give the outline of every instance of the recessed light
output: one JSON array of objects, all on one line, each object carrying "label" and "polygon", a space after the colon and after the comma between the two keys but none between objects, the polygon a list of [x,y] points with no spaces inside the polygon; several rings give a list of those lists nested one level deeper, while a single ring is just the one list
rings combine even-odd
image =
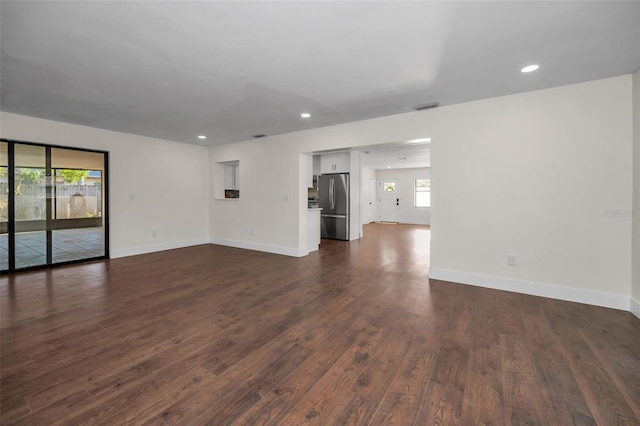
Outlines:
[{"label": "recessed light", "polygon": [[425,137],[427,138],[420,138],[407,141],[409,143],[422,143],[431,142],[431,138],[429,137]]},{"label": "recessed light", "polygon": [[306,113],[302,113],[299,115],[303,118],[310,118],[311,116],[311,114],[309,113],[304,112]]},{"label": "recessed light", "polygon": [[539,65],[535,64],[531,64],[533,65],[529,65],[522,68],[521,71],[523,73],[527,73],[535,71],[539,69]]},{"label": "recessed light", "polygon": [[199,135],[198,138],[201,139],[206,139],[206,136],[204,135]]},{"label": "recessed light", "polygon": [[392,166],[387,166],[388,169],[392,168],[390,167]]}]

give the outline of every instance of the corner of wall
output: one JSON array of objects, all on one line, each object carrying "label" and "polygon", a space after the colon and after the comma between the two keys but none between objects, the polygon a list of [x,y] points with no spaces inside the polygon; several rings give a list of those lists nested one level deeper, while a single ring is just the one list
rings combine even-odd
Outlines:
[{"label": "corner of wall", "polygon": [[360,192],[361,158],[360,151],[352,150],[349,155],[350,165],[350,226],[349,224],[350,234],[349,239],[350,241],[358,239],[362,237],[362,222],[360,216]]},{"label": "corner of wall", "polygon": [[631,296],[630,305],[630,312],[639,319],[640,319],[640,301],[637,300],[632,297]]},{"label": "corner of wall", "polygon": [[308,255],[308,244],[307,224],[308,216],[307,212],[308,184],[308,176],[313,172],[309,168],[309,154],[299,154],[298,171],[299,182],[298,193],[298,251],[302,252],[306,251]]},{"label": "corner of wall", "polygon": [[632,107],[633,113],[633,152],[632,207],[632,262],[631,297],[631,311],[636,317],[640,318],[640,68],[634,72],[632,85],[633,89],[633,103]]}]

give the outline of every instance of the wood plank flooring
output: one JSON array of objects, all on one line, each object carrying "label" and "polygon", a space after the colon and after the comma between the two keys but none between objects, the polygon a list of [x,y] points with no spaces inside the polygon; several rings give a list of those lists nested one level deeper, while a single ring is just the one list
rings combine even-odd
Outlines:
[{"label": "wood plank flooring", "polygon": [[427,279],[430,230],[425,226],[371,224],[365,227],[365,238],[351,243],[323,240],[320,251],[300,259],[210,245],[0,277],[1,339],[0,419],[3,425],[143,424],[148,425],[452,425],[640,425],[640,322],[631,313]]}]

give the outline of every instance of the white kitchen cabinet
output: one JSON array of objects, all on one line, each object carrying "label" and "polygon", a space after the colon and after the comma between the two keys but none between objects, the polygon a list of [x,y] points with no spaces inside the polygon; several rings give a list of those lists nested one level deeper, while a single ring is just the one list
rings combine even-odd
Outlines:
[{"label": "white kitchen cabinet", "polygon": [[224,180],[225,184],[224,190],[239,190],[239,162],[231,162],[224,165]]},{"label": "white kitchen cabinet", "polygon": [[313,175],[316,176],[321,174],[321,156],[319,155],[313,155]]},{"label": "white kitchen cabinet", "polygon": [[330,153],[321,155],[321,174],[342,173],[350,173],[350,159],[349,152],[340,152],[338,153]]}]

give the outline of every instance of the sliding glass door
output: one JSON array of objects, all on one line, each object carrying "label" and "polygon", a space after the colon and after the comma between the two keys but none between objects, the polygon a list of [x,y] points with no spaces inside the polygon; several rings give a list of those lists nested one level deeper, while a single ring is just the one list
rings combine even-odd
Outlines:
[{"label": "sliding glass door", "polygon": [[6,140],[1,140],[0,145],[0,271],[13,271],[56,264],[76,262],[91,259],[104,258],[108,256],[107,185],[107,153]]},{"label": "sliding glass door", "polygon": [[9,238],[8,234],[9,210],[8,206],[9,200],[8,171],[8,142],[0,142],[0,271],[4,271],[8,270],[9,264]]},{"label": "sliding glass door", "polygon": [[47,200],[47,196],[46,147],[14,143],[14,192],[15,244],[15,268],[19,269],[47,264]]},{"label": "sliding glass door", "polygon": [[53,213],[54,223],[52,236],[53,242],[53,262],[57,263],[105,256],[104,202],[103,191],[105,186],[104,181],[104,154],[57,148],[52,148],[51,157],[52,161],[53,191]]}]

